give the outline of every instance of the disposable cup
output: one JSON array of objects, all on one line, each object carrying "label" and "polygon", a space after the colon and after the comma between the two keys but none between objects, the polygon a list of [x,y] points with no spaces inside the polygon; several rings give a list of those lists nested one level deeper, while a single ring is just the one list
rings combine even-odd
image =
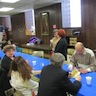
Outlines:
[{"label": "disposable cup", "polygon": [[36,61],[32,61],[33,66],[35,66],[36,65]]},{"label": "disposable cup", "polygon": [[92,78],[93,77],[87,76],[86,78],[86,82],[89,86],[91,84]]}]

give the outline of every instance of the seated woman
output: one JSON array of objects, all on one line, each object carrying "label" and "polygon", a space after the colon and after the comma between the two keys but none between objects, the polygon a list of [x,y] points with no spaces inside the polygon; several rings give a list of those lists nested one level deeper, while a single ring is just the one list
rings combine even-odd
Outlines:
[{"label": "seated woman", "polygon": [[38,82],[32,80],[31,77],[31,73],[32,69],[28,64],[26,61],[27,60],[25,60],[20,56],[16,56],[18,57],[14,57],[16,58],[12,61],[9,73],[11,76],[10,85],[11,83],[12,87],[18,91],[19,91],[25,96],[33,96],[32,93],[32,91],[36,92],[34,93],[37,94],[38,84]]}]

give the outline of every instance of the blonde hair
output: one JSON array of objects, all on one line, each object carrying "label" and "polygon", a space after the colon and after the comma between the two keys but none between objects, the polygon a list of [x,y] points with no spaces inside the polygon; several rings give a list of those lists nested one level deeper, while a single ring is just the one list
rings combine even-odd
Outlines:
[{"label": "blonde hair", "polygon": [[6,45],[3,49],[4,54],[5,53],[11,49],[13,49],[15,52],[15,47],[12,45]]}]

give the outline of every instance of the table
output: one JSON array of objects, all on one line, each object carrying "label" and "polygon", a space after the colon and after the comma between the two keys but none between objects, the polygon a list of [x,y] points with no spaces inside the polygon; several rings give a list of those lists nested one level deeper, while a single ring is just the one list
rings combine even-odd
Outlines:
[{"label": "table", "polygon": [[[77,95],[75,96],[96,96],[96,72],[90,72],[92,73],[82,74],[81,73],[82,81],[81,79],[82,86]],[[27,54],[22,53],[18,52],[15,52],[15,56],[22,56],[25,60],[29,60],[29,63],[31,67],[33,67],[34,70],[40,70],[44,67],[43,66],[49,65],[47,64],[50,64],[50,60],[49,59],[41,58]],[[87,76],[91,76],[92,77],[92,81],[91,85],[87,85],[86,82],[85,76],[86,77]],[[67,71],[67,69],[68,65],[66,64],[64,64],[63,67],[63,69]],[[4,54],[1,50],[0,52],[0,57],[3,57],[4,55]],[[36,65],[34,65],[33,66],[32,61],[36,61]],[[73,82],[75,80],[73,79],[69,79]]]}]

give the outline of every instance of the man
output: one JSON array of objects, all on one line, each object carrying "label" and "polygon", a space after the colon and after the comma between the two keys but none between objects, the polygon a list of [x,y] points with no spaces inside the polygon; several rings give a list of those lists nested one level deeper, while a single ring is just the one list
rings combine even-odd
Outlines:
[{"label": "man", "polygon": [[96,70],[95,66],[96,68],[95,61],[95,56],[92,50],[88,48],[85,48],[83,44],[84,43],[78,42],[77,42],[75,46],[75,51],[72,57],[72,60],[71,60],[73,64],[73,65],[77,67],[77,65],[80,69],[81,73],[85,73],[93,71],[95,71]]},{"label": "man", "polygon": [[75,95],[77,93],[81,86],[80,79],[81,81],[81,77],[79,76],[77,76],[75,81],[73,83],[69,80],[68,76],[68,72],[67,72],[62,69],[62,65],[64,61],[65,60],[64,55],[63,55],[60,53],[54,53],[51,58],[50,61],[51,59],[51,64],[43,68],[41,73],[39,86],[38,95],[36,96],[67,96],[66,92],[67,94],[67,92],[73,95]]}]

